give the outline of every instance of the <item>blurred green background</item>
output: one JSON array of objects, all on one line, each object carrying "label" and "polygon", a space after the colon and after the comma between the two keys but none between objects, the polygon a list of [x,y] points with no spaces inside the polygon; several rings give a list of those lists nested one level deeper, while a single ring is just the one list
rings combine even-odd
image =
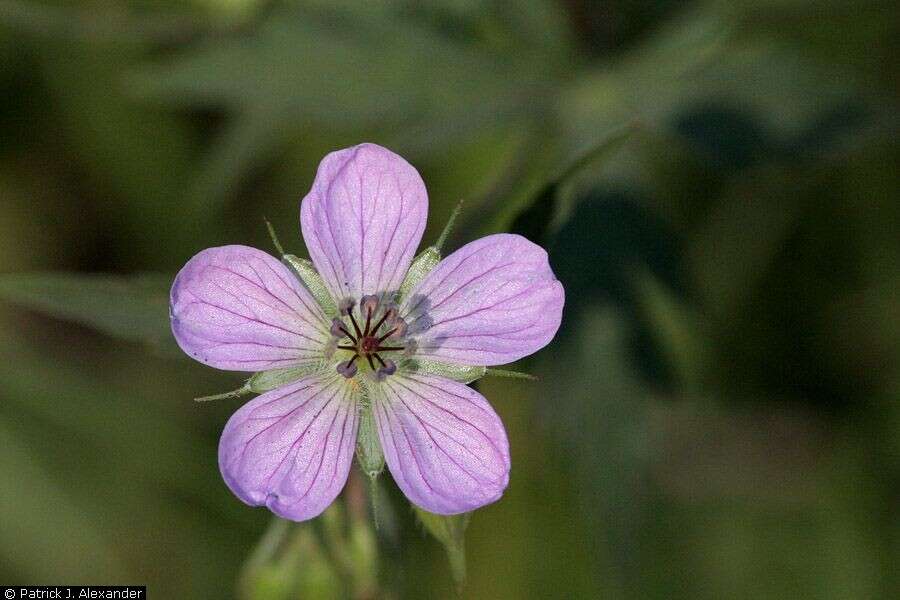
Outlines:
[{"label": "blurred green background", "polygon": [[215,371],[180,357],[167,329],[167,291],[174,273],[199,249],[233,242],[272,250],[262,219],[270,218],[289,251],[304,256],[297,209],[325,152],[367,140],[389,146],[419,167],[430,192],[431,212],[424,243],[432,243],[458,200],[466,204],[447,250],[491,232],[516,231],[545,246],[568,295],[563,327],[551,346],[515,367],[541,376],[538,383],[486,378],[477,383],[508,427],[513,463],[510,487],[501,501],[473,514],[466,536],[469,598],[787,598],[860,599],[899,597],[900,523],[900,203],[898,199],[898,11],[895,2],[827,0],[582,0],[349,2],[280,0],[96,1],[0,0],[0,584],[146,583],[152,598],[453,598],[454,584],[442,545],[425,533],[387,475],[381,480],[379,528],[375,530],[358,473],[343,500],[316,523],[292,527],[238,502],[221,482],[216,463],[217,436],[240,400],[198,405],[191,398],[238,387],[242,375]]}]

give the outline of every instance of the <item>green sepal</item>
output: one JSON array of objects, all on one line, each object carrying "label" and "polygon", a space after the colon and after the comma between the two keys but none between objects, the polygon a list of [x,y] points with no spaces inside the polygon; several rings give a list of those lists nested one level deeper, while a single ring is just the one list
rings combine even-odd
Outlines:
[{"label": "green sepal", "polygon": [[466,580],[465,537],[465,532],[470,519],[471,513],[445,516],[428,512],[416,506],[412,505],[418,519],[425,529],[444,546],[450,563],[452,576],[458,592],[461,592]]},{"label": "green sepal", "polygon": [[454,208],[437,241],[434,246],[439,251],[442,249],[444,244],[449,236],[454,224],[462,209],[463,200],[461,199]]},{"label": "green sepal", "polygon": [[260,393],[272,390],[293,382],[301,378],[320,371],[320,365],[315,362],[310,362],[302,365],[291,367],[258,372],[248,379],[246,386],[252,393]]},{"label": "green sepal", "polygon": [[417,373],[440,376],[466,384],[476,381],[485,375],[488,370],[483,366],[471,366],[452,364],[426,360],[411,360],[405,368]]},{"label": "green sepal", "polygon": [[283,247],[280,242],[272,224],[268,219],[264,219],[267,229],[276,250],[283,258],[286,254]]},{"label": "green sepal", "polygon": [[503,369],[487,368],[485,374],[488,376],[528,380],[533,381],[538,381],[539,377],[526,373]]},{"label": "green sepal", "polygon": [[336,316],[338,312],[334,301],[324,281],[315,269],[311,261],[289,254],[285,254],[282,259],[284,263],[292,269],[310,292],[313,297],[328,317]]},{"label": "green sepal", "polygon": [[194,398],[194,402],[205,402],[223,399],[230,399],[240,397],[252,393],[253,390],[249,387],[249,383],[245,383],[241,388],[223,393]]},{"label": "green sepal", "polygon": [[408,295],[437,265],[441,259],[440,252],[436,246],[432,246],[427,248],[414,259],[405,278],[400,287],[398,295],[398,301],[405,299]]},{"label": "green sepal", "polygon": [[361,410],[356,449],[356,456],[361,469],[371,480],[375,480],[383,471],[385,464],[384,455],[377,432],[371,405],[366,405]]}]

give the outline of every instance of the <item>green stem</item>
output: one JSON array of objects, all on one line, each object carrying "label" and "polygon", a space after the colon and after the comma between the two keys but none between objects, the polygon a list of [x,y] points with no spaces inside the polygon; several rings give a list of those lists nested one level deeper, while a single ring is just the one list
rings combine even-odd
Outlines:
[{"label": "green stem", "polygon": [[569,165],[556,177],[551,181],[550,185],[559,185],[583,168],[600,157],[619,148],[622,142],[628,139],[637,128],[637,122],[631,122],[609,132],[602,140],[588,150]]}]

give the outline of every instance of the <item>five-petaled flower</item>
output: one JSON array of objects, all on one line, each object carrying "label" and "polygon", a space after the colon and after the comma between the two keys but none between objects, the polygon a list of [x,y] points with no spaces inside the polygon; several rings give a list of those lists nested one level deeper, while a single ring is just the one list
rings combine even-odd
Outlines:
[{"label": "five-petaled flower", "polygon": [[403,158],[378,145],[364,144],[329,154],[321,162],[313,186],[301,204],[301,230],[313,263],[286,256],[284,263],[259,250],[237,245],[205,249],[191,259],[177,275],[171,291],[171,326],[181,349],[198,361],[219,369],[256,372],[279,384],[237,409],[226,425],[220,441],[219,466],[227,486],[247,505],[264,505],[282,517],[299,521],[316,517],[336,498],[347,480],[358,438],[367,423],[379,457],[410,501],[438,515],[466,512],[497,500],[508,484],[510,463],[508,441],[502,422],[485,399],[465,383],[484,373],[484,367],[508,363],[537,351],[552,339],[560,325],[564,294],[549,265],[546,251],[521,236],[500,233],[469,243],[440,261],[434,247],[413,259],[426,224],[428,196],[419,173]]}]

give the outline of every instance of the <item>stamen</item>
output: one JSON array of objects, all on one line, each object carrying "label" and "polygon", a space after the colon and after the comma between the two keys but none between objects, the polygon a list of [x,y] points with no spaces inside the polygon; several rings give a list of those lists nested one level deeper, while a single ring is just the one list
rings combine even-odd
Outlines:
[{"label": "stamen", "polygon": [[350,318],[353,326],[356,333],[357,338],[361,338],[364,336],[363,335],[354,317],[352,312],[350,312],[349,315]]},{"label": "stamen", "polygon": [[395,362],[389,359],[384,361],[383,365],[377,372],[375,377],[379,380],[383,380],[387,376],[391,375],[395,373],[397,368]]},{"label": "stamen", "polygon": [[339,303],[339,310],[341,314],[345,316],[351,313],[355,303],[352,299],[346,298]]},{"label": "stamen", "polygon": [[396,328],[394,328],[389,331],[378,339],[379,343],[385,340],[393,334],[396,330]]},{"label": "stamen", "polygon": [[391,324],[394,330],[396,337],[401,338],[405,336],[408,330],[408,325],[406,321],[398,316],[393,320]]},{"label": "stamen", "polygon": [[[329,356],[338,349],[354,353],[351,358],[338,364],[336,368],[337,372],[348,379],[357,375],[359,369],[357,359],[365,358],[375,378],[380,381],[397,371],[396,362],[381,357],[379,352],[403,352],[406,356],[414,352],[414,340],[408,340],[404,337],[408,328],[407,322],[399,316],[399,308],[392,303],[381,305],[380,297],[376,295],[366,295],[361,298],[358,305],[360,318],[365,314],[365,327],[361,328],[353,309],[357,306],[352,300],[347,299],[340,303],[341,314],[349,317],[355,335],[351,333],[343,318],[333,318],[330,330],[332,337],[327,344]],[[381,346],[384,341],[391,337],[405,345]],[[379,319],[373,320],[379,310],[383,311]],[[377,335],[382,328],[389,329],[383,335]]]},{"label": "stamen", "polygon": [[378,297],[374,295],[367,295],[362,297],[360,304],[360,312],[366,316],[366,324],[363,335],[369,335],[370,329],[371,318],[378,306]]},{"label": "stamen", "polygon": [[390,311],[386,311],[384,315],[381,318],[376,324],[371,331],[371,335],[375,335],[375,333],[379,330],[380,326],[384,323],[387,318]]},{"label": "stamen", "polygon": [[343,321],[337,318],[334,318],[331,325],[330,332],[333,336],[337,338],[348,337],[356,344],[356,338],[348,332]]},{"label": "stamen", "polygon": [[330,330],[331,335],[338,337],[343,337],[343,325],[342,321],[335,317],[333,318]]},{"label": "stamen", "polygon": [[358,369],[357,365],[355,364],[355,360],[359,356],[355,355],[348,361],[342,362],[337,365],[336,369],[338,373],[348,379],[353,377],[357,373]]}]

